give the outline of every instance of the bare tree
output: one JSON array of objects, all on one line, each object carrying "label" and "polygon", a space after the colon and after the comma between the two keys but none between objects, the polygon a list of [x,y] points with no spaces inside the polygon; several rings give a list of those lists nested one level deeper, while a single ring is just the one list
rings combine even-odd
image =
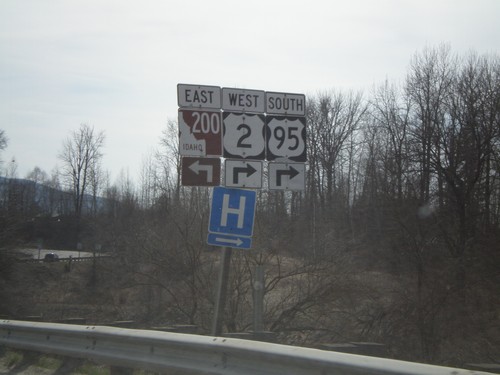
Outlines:
[{"label": "bare tree", "polygon": [[[409,128],[412,140],[413,153],[412,157],[419,175],[419,189],[418,189],[420,204],[428,204],[431,197],[431,188],[434,183],[433,178],[433,156],[439,158],[441,151],[435,141],[438,130],[446,117],[446,107],[451,93],[456,65],[456,60],[452,57],[449,46],[444,45],[439,48],[429,48],[420,53],[415,54],[411,62],[410,70],[407,77],[405,89],[407,95],[413,104],[414,120]],[[440,184],[441,180],[436,181]]]},{"label": "bare tree", "polygon": [[156,155],[160,165],[160,171],[159,175],[161,179],[159,182],[159,187],[165,192],[168,190],[172,190],[172,184],[174,184],[173,188],[174,192],[174,199],[176,204],[179,202],[181,190],[181,159],[178,142],[178,127],[176,122],[170,119],[167,123],[167,127],[162,132],[162,136],[160,139],[160,149]]},{"label": "bare tree", "polygon": [[385,188],[393,193],[399,203],[403,200],[405,173],[408,173],[408,161],[406,157],[408,150],[408,129],[410,118],[410,105],[408,97],[402,96],[396,86],[390,84],[386,81],[384,85],[381,86],[376,90],[372,104],[373,111],[371,112],[377,124],[380,125],[383,136],[386,141],[384,153],[384,164],[387,170],[388,180]]},{"label": "bare tree", "polygon": [[[0,151],[4,150],[7,146],[8,142],[8,140],[5,134],[5,131],[1,129],[0,130]],[[0,164],[2,162],[1,158],[0,160]]]},{"label": "bare tree", "polygon": [[84,205],[84,198],[91,184],[93,172],[96,172],[102,157],[102,149],[105,137],[103,132],[95,133],[94,128],[86,124],[81,124],[79,129],[73,132],[63,143],[63,150],[58,156],[63,163],[62,170],[62,175],[66,180],[71,189],[77,226],[76,231],[77,238],[79,236],[80,222]]},{"label": "bare tree", "polygon": [[357,131],[362,121],[367,108],[366,104],[362,101],[362,97],[361,93],[353,94],[354,93],[344,94],[339,92],[332,95],[321,95],[316,102],[311,103],[316,109],[317,113],[314,122],[310,124],[312,137],[317,141],[319,147],[316,151],[317,155],[317,160],[320,164],[322,185],[327,185],[321,188],[321,190],[325,189],[321,202],[326,204],[327,210],[331,211],[333,205],[335,188],[338,186],[342,178],[342,165],[343,161],[342,157],[350,148],[348,143],[352,138],[353,134]]}]

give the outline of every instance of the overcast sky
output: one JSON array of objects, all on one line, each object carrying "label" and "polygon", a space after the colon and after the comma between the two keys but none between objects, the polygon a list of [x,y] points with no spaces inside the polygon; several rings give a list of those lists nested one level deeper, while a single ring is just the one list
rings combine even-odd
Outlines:
[{"label": "overcast sky", "polygon": [[454,53],[465,54],[472,50],[478,53],[498,53],[500,46],[500,0],[310,0],[306,1],[286,0],[221,1],[217,0],[143,0],[139,1],[71,0],[0,0],[0,129],[4,130],[9,140],[8,146],[0,156],[5,166],[14,159],[18,167],[18,177],[24,177],[37,166],[49,173],[60,163],[57,156],[65,139],[84,122],[106,134],[103,164],[114,180],[123,169],[137,180],[143,159],[155,149],[168,120],[177,120],[177,83],[186,83],[306,94],[310,96],[330,90],[363,90],[368,97],[370,88],[386,80],[400,81],[405,77],[412,54],[446,42]]}]

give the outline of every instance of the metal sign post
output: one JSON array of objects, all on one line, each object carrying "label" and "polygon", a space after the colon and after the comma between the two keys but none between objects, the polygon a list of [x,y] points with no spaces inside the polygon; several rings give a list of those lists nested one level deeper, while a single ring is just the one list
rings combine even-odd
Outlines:
[{"label": "metal sign post", "polygon": [[216,300],[215,302],[214,317],[212,329],[212,336],[222,336],[222,328],[225,305],[227,294],[229,275],[230,264],[232,249],[229,247],[222,248],[220,269],[218,283]]},{"label": "metal sign post", "polygon": [[255,271],[255,278],[253,287],[254,295],[254,320],[253,325],[254,335],[264,330],[263,328],[264,296],[265,282],[264,267],[262,264],[257,264]]}]

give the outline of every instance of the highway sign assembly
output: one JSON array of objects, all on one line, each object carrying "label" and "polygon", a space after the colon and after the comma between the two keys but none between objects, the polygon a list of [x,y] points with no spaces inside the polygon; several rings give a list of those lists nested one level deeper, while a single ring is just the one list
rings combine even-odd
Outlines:
[{"label": "highway sign assembly", "polygon": [[[306,95],[300,94],[192,84],[177,84],[178,101],[179,153],[182,158],[181,173],[181,183],[185,186],[197,186],[214,187],[207,243],[211,245],[247,249],[251,247],[256,195],[255,191],[239,189],[261,189],[265,186],[271,190],[304,190],[307,154],[306,149]],[[225,160],[223,166],[221,160],[222,156]]]},{"label": "highway sign assembly", "polygon": [[[221,263],[212,334],[219,337],[222,332],[222,321],[232,248],[251,249],[256,202],[256,191],[240,189],[245,188],[261,189],[263,184],[263,160],[268,160],[268,188],[279,190],[305,190],[306,134],[306,100],[303,94],[285,93],[201,85],[177,84],[178,101],[179,153],[182,157],[181,181],[184,186],[213,186],[207,241],[209,245],[222,246]],[[226,157],[224,179],[225,187],[219,186],[221,177],[221,157]]]}]

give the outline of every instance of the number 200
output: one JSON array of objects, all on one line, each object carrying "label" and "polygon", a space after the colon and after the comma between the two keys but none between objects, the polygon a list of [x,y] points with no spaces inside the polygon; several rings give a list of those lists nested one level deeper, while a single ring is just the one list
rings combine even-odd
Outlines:
[{"label": "number 200", "polygon": [[193,115],[195,121],[192,128],[192,133],[201,133],[206,134],[211,133],[215,134],[219,133],[221,128],[221,124],[220,113],[194,112]]}]

